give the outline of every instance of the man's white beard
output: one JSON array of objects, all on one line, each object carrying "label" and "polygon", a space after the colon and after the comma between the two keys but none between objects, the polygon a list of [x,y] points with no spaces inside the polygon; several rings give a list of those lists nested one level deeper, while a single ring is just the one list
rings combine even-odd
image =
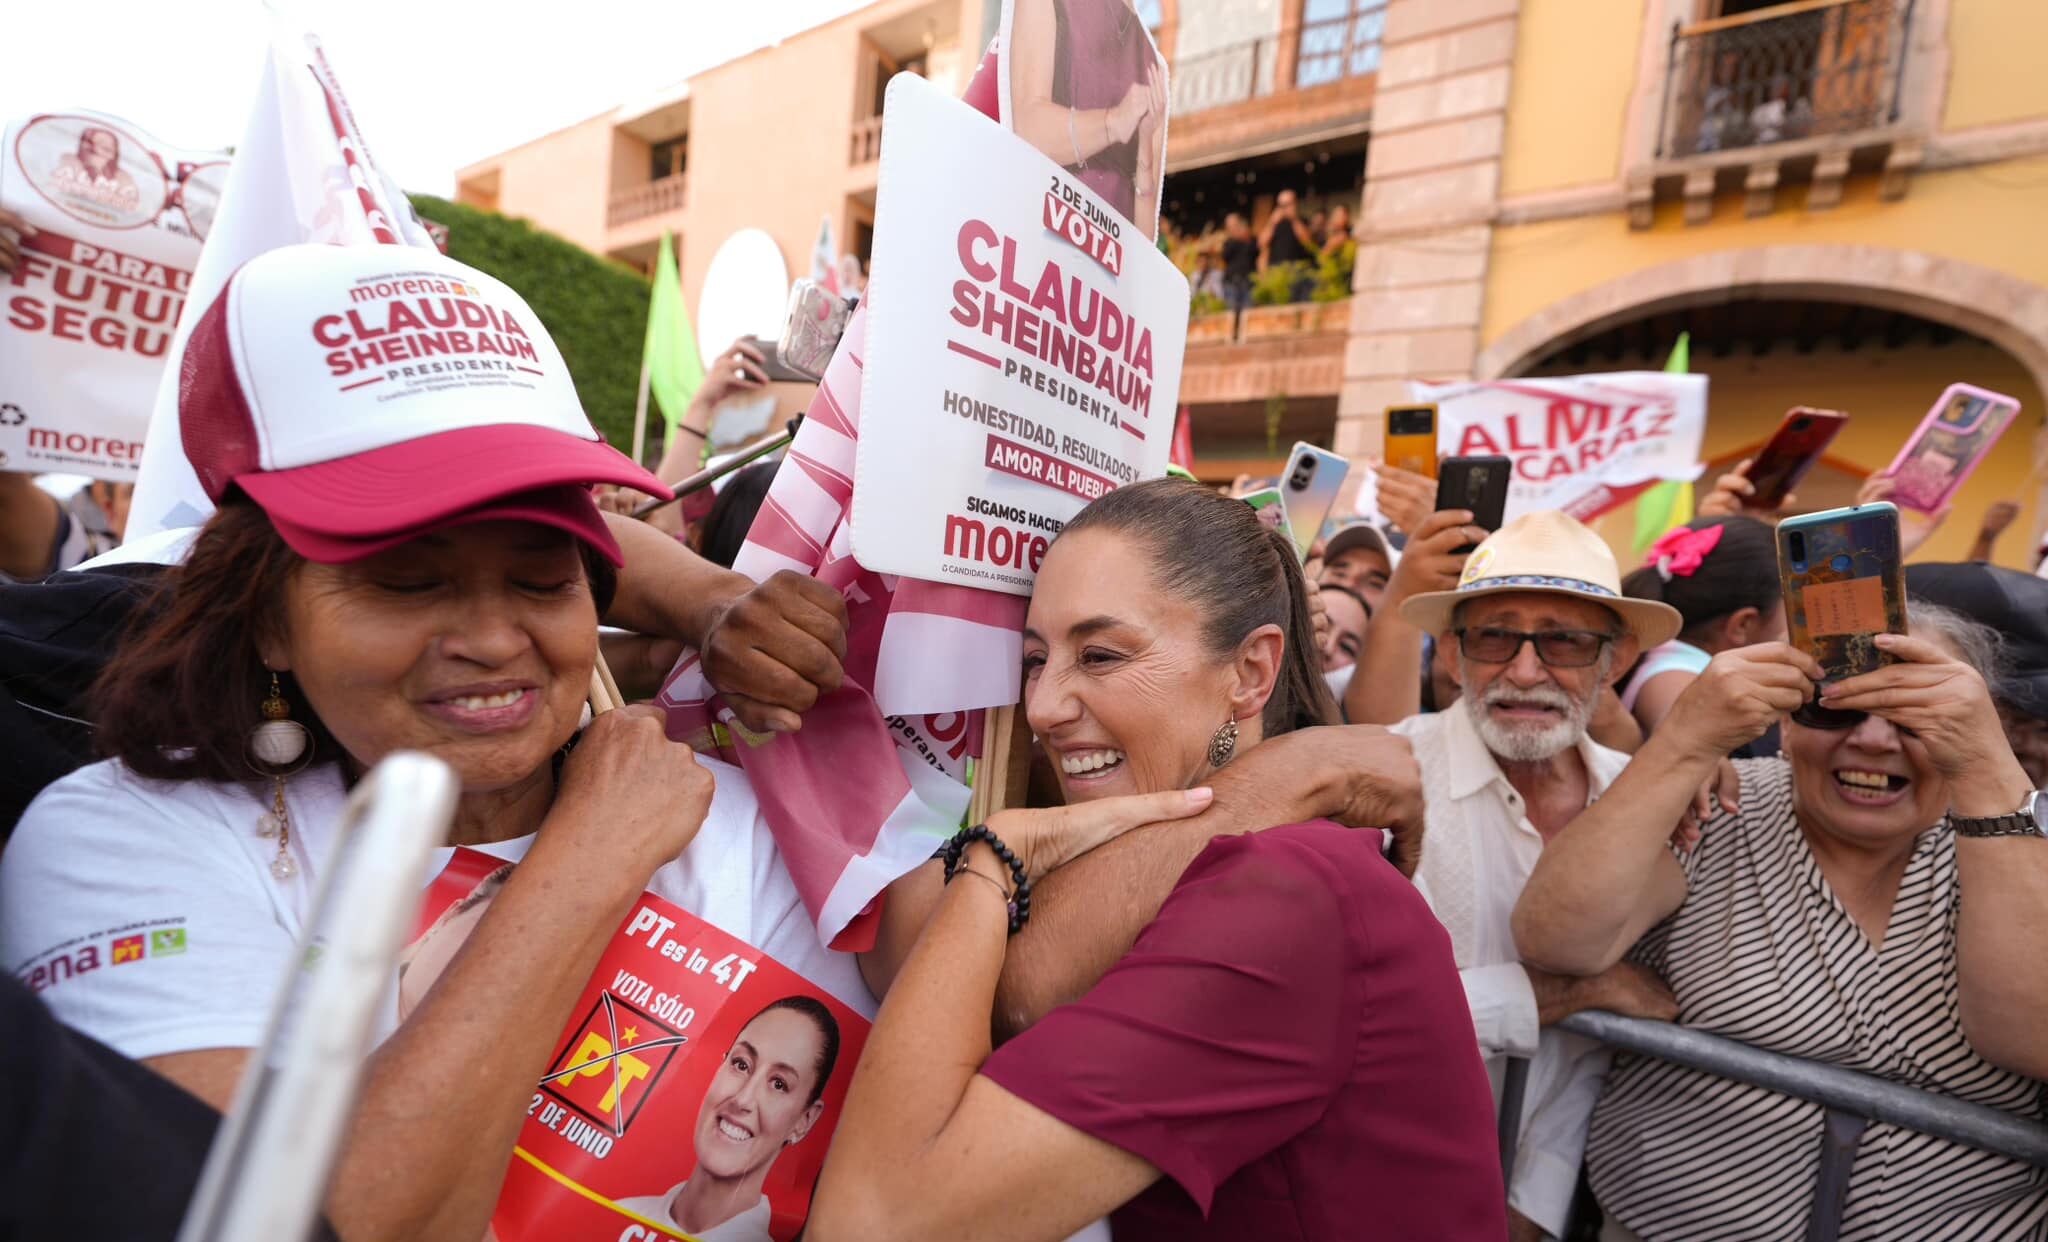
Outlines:
[{"label": "man's white beard", "polygon": [[[1575,701],[1559,687],[1546,686],[1529,689],[1517,689],[1497,681],[1482,696],[1464,695],[1460,700],[1486,747],[1499,760],[1522,763],[1545,761],[1577,745],[1584,736],[1595,708],[1600,682],[1594,682],[1593,695],[1582,701]],[[1487,709],[1487,705],[1505,700],[1532,702],[1558,709],[1563,717],[1551,723],[1521,722],[1508,724],[1498,721]]]}]

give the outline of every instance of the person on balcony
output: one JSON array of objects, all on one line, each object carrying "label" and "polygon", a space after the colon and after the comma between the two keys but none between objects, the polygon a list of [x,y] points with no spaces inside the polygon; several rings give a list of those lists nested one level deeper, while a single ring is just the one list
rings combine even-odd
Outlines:
[{"label": "person on balcony", "polygon": [[1283,189],[1278,194],[1273,208],[1260,235],[1258,271],[1264,272],[1275,266],[1297,264],[1297,273],[1291,288],[1291,301],[1306,301],[1314,280],[1313,264],[1317,254],[1317,246],[1307,226],[1300,217],[1297,197],[1294,191]]},{"label": "person on balcony", "polygon": [[[2042,838],[2041,799],[2005,740],[1985,678],[1994,636],[1960,614],[1913,601],[1906,634],[1875,637],[1896,663],[1814,689],[1823,672],[1808,654],[1779,642],[1718,653],[1603,797],[1572,821],[1542,854],[1514,912],[1515,938],[1525,958],[1563,974],[1594,975],[1626,960],[1656,971],[1674,991],[1681,1023],[1786,1056],[1824,1062],[2042,1122],[2048,1062],[2048,956],[2041,952],[2041,912],[2048,907],[2048,841]],[[1824,1109],[1754,1085],[1639,1056],[1618,1056],[1593,1116],[1587,1151],[1592,1186],[1607,1218],[1604,1242],[1800,1237],[1815,1203]],[[2048,1174],[2019,1160],[1880,1122],[1864,1130],[1850,1177],[1839,1236],[1844,1239],[2040,1238],[2048,1228]],[[1683,857],[1668,847],[1665,828],[1728,755],[1784,716],[1784,760],[1740,759],[1716,782],[1721,811],[1705,820],[1701,843]]]}]

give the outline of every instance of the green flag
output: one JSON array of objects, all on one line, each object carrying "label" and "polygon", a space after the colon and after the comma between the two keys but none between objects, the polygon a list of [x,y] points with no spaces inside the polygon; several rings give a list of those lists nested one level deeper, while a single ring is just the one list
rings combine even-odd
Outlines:
[{"label": "green flag", "polygon": [[691,400],[705,378],[696,338],[686,309],[669,235],[664,231],[654,276],[644,353],[650,388],[658,403],[671,440]]},{"label": "green flag", "polygon": [[[1639,558],[1665,533],[1690,521],[1694,514],[1694,489],[1691,481],[1664,481],[1648,489],[1639,496],[1635,505],[1635,526],[1631,545]],[[1666,373],[1683,374],[1689,372],[1689,334],[1682,331],[1663,369]]]}]

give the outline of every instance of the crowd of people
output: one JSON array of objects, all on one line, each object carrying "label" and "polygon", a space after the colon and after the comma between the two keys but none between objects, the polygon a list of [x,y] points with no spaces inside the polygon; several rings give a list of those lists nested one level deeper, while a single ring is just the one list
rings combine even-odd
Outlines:
[{"label": "crowd of people", "polygon": [[1350,248],[1355,247],[1349,207],[1342,203],[1315,209],[1304,220],[1295,190],[1280,190],[1257,231],[1243,211],[1227,212],[1220,231],[1207,233],[1192,240],[1192,293],[1217,299],[1231,312],[1252,306],[1254,282],[1264,273],[1276,272],[1285,278],[1284,301],[1301,302],[1309,299],[1317,282],[1319,265],[1327,257],[1339,257],[1348,272]]},{"label": "crowd of people", "polygon": [[[792,572],[756,584],[728,569],[776,468],[749,465],[711,497],[631,517],[699,464],[709,408],[767,378],[748,344],[721,355],[657,472],[603,445],[563,379],[517,410],[458,387],[420,394],[341,447],[315,435],[338,396],[253,359],[285,300],[370,279],[380,251],[304,244],[247,263],[195,326],[180,388],[182,449],[217,507],[175,565],[74,568],[100,527],[119,537],[121,498],[96,486],[87,509],[3,493],[10,553],[0,611],[8,781],[0,908],[10,1070],[32,1086],[10,1110],[0,1214],[36,1237],[104,1221],[102,1236],[170,1236],[214,1114],[231,1106],[334,850],[347,791],[389,753],[424,750],[455,770],[462,792],[446,842],[506,863],[457,910],[465,933],[383,1013],[323,1214],[342,1239],[483,1238],[535,1088],[602,949],[645,891],[760,949],[874,1025],[854,1058],[821,1001],[761,1008],[732,1046],[788,1044],[777,1101],[744,1125],[705,1103],[736,1149],[625,1208],[705,1238],[767,1237],[766,1169],[818,1125],[824,1081],[851,1075],[802,1236],[1063,1239],[1112,1223],[1116,1238],[1775,1239],[1799,1234],[1813,1199],[1823,1108],[1603,1045],[1558,1025],[1584,1009],[1675,1023],[2043,1122],[2048,1116],[2048,852],[2036,792],[2048,784],[2048,581],[1981,563],[1912,565],[1907,632],[1876,636],[1885,666],[1835,682],[1788,635],[1771,523],[1732,473],[1629,574],[1597,533],[1559,512],[1532,512],[1491,531],[1437,505],[1433,479],[1380,469],[1380,523],[1337,528],[1308,560],[1236,498],[1187,479],[1139,481],[1094,500],[1050,542],[1025,617],[1018,678],[1041,804],[1000,810],[888,885],[871,949],[839,953],[820,941],[747,774],[671,739],[655,704],[585,713],[601,647],[633,700],[646,700],[686,645],[747,730],[791,734],[840,686],[850,636],[839,592]],[[2048,1237],[2048,1170],[1878,1119],[1860,1136],[1842,1238]],[[164,916],[190,949],[117,969],[73,970],[66,948]],[[1224,264],[1283,262],[1326,246],[1285,195],[1257,239],[1234,217]],[[79,1165],[110,1181],[107,1151],[131,1151],[136,1192],[81,1206]],[[519,296],[480,272],[429,255],[432,266],[535,323]],[[1514,1063],[1528,1063],[1518,1123],[1501,1135],[1497,1111]],[[737,1050],[723,1102],[755,1089]]]}]

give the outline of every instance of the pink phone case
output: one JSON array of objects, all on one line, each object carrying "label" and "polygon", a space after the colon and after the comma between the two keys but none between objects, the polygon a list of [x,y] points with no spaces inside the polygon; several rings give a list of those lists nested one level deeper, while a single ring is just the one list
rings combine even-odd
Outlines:
[{"label": "pink phone case", "polygon": [[1940,511],[1956,495],[2015,418],[2021,406],[2016,398],[1958,382],[1949,386],[1935,403],[1885,472],[1898,481],[1890,500],[1897,505],[1930,514]]}]

